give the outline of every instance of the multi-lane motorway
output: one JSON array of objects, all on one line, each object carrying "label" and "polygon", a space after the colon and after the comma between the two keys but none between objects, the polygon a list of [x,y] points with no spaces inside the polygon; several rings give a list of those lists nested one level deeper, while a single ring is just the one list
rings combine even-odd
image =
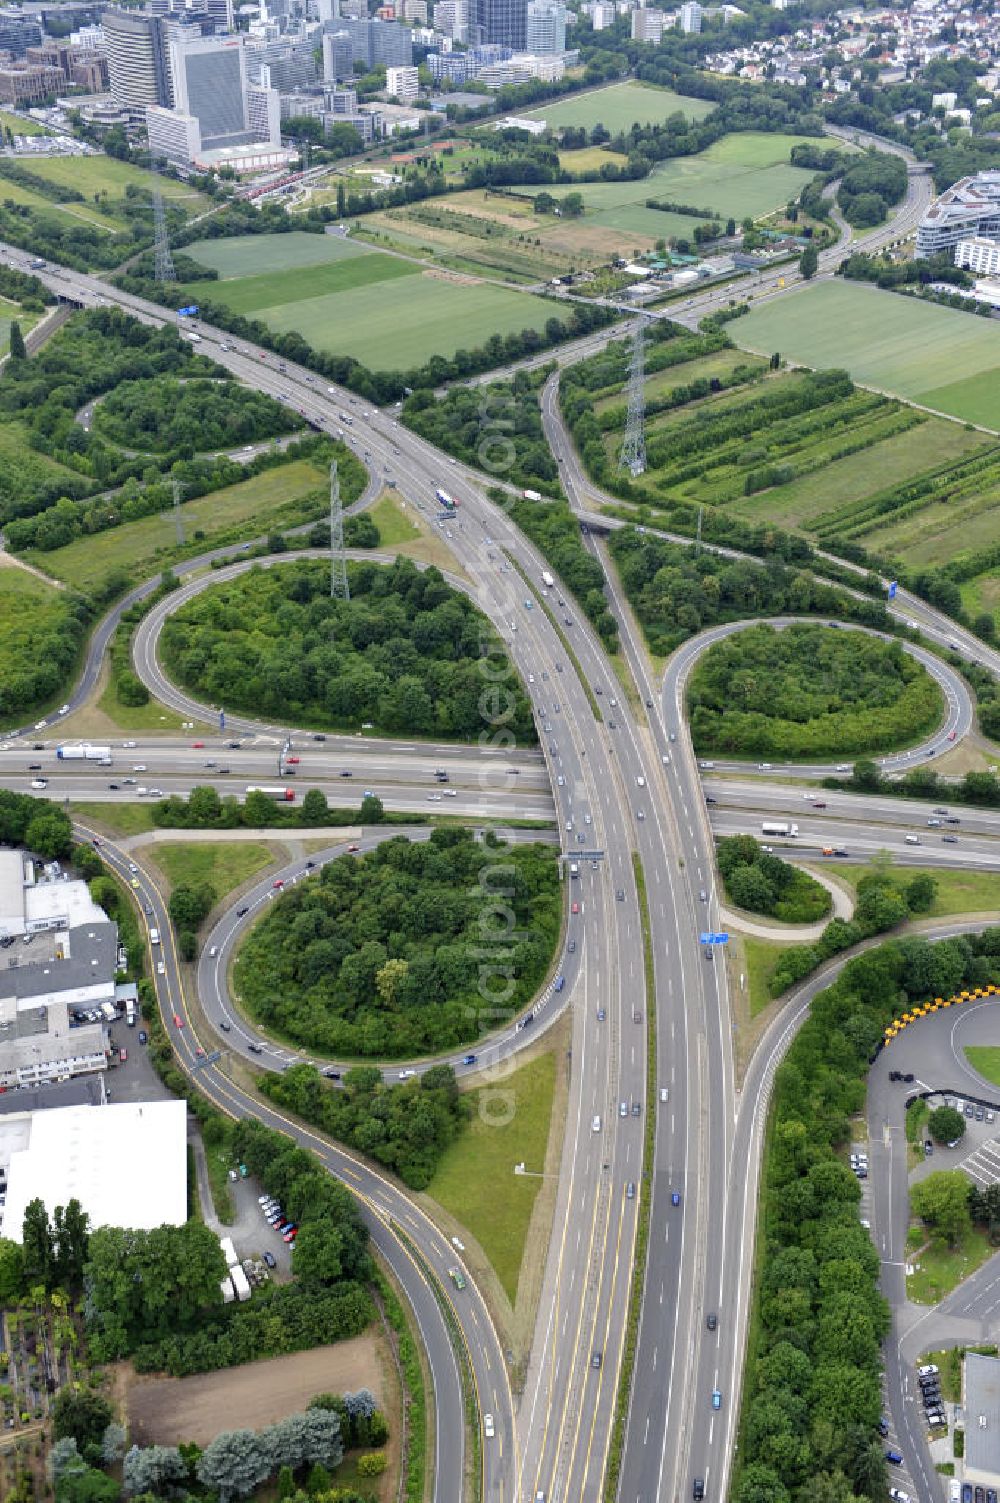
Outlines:
[{"label": "multi-lane motorway", "polygon": [[[769,1080],[806,1000],[796,1000],[758,1052],[736,1104],[726,966],[707,962],[697,936],[718,914],[709,813],[680,706],[678,679],[655,685],[612,590],[630,669],[651,716],[635,712],[624,694],[614,717],[595,715],[587,687],[614,694],[618,683],[598,640],[574,610],[572,626],[550,614],[538,588],[544,561],[483,492],[481,477],[310,373],[203,326],[205,351],[243,380],[286,400],[326,431],[340,430],[345,409],[355,418],[346,440],[366,451],[373,475],[391,468],[397,487],[415,504],[428,504],[438,484],[461,488],[462,514],[446,540],[480,607],[497,624],[537,711],[542,755],[507,747],[501,724],[487,725],[481,754],[338,737],[314,743],[309,729],[228,721],[237,749],[208,736],[204,747],[160,741],[128,749],[150,784],[170,792],[206,782],[277,777],[286,734],[301,753],[302,786],[342,789],[345,771],[400,808],[426,808],[435,770],[447,769],[456,813],[550,818],[554,803],[566,858],[589,854],[569,887],[565,1003],[572,1019],[571,1085],[553,1237],[523,1391],[515,1409],[503,1353],[484,1302],[474,1287],[452,1300],[474,1375],[481,1412],[493,1414],[496,1434],[482,1441],[485,1497],[515,1503],[544,1494],[547,1503],[595,1503],[601,1494],[622,1356],[640,1193],[651,1196],[649,1250],[620,1496],[639,1503],[690,1496],[693,1477],[704,1478],[708,1498],[725,1496],[737,1416],[754,1235],[755,1189]],[[432,1355],[438,1425],[437,1497],[460,1497],[464,1431],[455,1365],[439,1312],[410,1248],[438,1275],[455,1251],[398,1190],[361,1162],[289,1123],[234,1083],[223,1059],[207,1064],[191,1022],[174,1036],[183,1063],[224,1109],[275,1121],[308,1143],[368,1204],[376,1234],[413,1300]],[[81,302],[118,302],[147,319],[164,321],[164,311],[88,277],[61,271],[51,285]],[[51,752],[33,753],[31,733],[3,753],[2,776],[23,787],[32,761],[53,774]],[[45,792],[74,797],[117,778],[63,764]],[[655,986],[647,996],[642,960],[642,930],[633,856],[640,861],[648,896]],[[190,1018],[172,945],[159,989],[166,1018]],[[206,1019],[222,1018],[228,1000],[203,962],[198,981]],[[964,733],[972,713],[960,687],[951,702],[949,728]],[[482,1057],[498,1060],[519,1041],[511,1019]],[[646,1099],[647,1030],[656,1018],[654,1099]],[[166,907],[145,872],[141,892],[168,936]],[[984,855],[992,837],[988,827],[962,834],[961,850]],[[935,612],[907,600],[921,626],[958,636]],[[643,1117],[656,1111],[654,1159],[643,1163]],[[383,1219],[387,1215],[406,1231],[407,1244],[394,1240]],[[821,841],[819,814],[812,813],[807,830]],[[105,845],[113,864],[126,858]]]}]

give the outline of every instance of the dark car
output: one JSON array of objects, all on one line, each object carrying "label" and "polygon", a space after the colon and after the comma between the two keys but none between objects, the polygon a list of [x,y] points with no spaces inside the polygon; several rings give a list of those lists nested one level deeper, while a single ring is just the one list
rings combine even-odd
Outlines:
[{"label": "dark car", "polygon": [[316,742],[325,742],[326,738],[325,734],[319,733],[313,733],[312,739]]},{"label": "dark car", "polygon": [[265,1251],[262,1256],[267,1267],[272,1269],[277,1266],[277,1261],[272,1253],[268,1251]]},{"label": "dark car", "polygon": [[696,1503],[701,1503],[705,1495],[704,1479],[696,1477],[693,1481],[693,1498]]},{"label": "dark car", "polygon": [[40,771],[42,764],[28,764],[28,771]]},{"label": "dark car", "polygon": [[972,1485],[968,1483],[964,1483],[962,1489],[962,1503],[973,1503],[973,1490]]},{"label": "dark car", "polygon": [[717,1328],[717,1315],[713,1312],[708,1314],[707,1319],[707,1329],[714,1332]]},{"label": "dark car", "polygon": [[591,1367],[596,1370],[600,1370],[602,1363],[602,1353],[600,1350],[596,1350],[592,1353],[591,1362]]},{"label": "dark car", "polygon": [[332,1080],[340,1080],[342,1077],[341,1072],[331,1067],[323,1069],[322,1073],[325,1078]]},{"label": "dark car", "polygon": [[466,1066],[470,1066],[476,1064],[477,1057],[473,1052],[463,1057],[462,1063]]},{"label": "dark car", "polygon": [[889,1432],[889,1423],[883,1415],[878,1422],[878,1433],[884,1438],[888,1436]]},{"label": "dark car", "polygon": [[140,1044],[145,1045],[148,1041],[148,1036],[145,1030],[140,1030],[138,1036]]},{"label": "dark car", "polygon": [[716,797],[709,795],[705,795],[705,801],[706,805],[713,805],[717,803]]},{"label": "dark car", "polygon": [[242,917],[246,915],[249,911],[249,907],[247,906],[236,909],[236,914],[238,917]]},{"label": "dark car", "polygon": [[903,1460],[901,1452],[891,1448],[886,1450],[885,1457],[888,1462],[895,1465],[901,1465]]},{"label": "dark car", "polygon": [[258,1054],[262,1053],[262,1046],[257,1041],[250,1041],[248,1044],[248,1049],[252,1052]]}]

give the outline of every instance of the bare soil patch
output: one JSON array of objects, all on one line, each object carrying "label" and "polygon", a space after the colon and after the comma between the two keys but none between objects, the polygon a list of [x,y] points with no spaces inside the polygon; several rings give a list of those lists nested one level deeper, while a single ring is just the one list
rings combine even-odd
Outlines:
[{"label": "bare soil patch", "polygon": [[261,1361],[216,1372],[181,1378],[128,1374],[127,1403],[130,1439],[140,1445],[171,1444],[193,1441],[203,1447],[222,1431],[237,1427],[259,1429],[291,1413],[302,1411],[311,1397],[320,1392],[340,1393],[365,1387],[373,1391],[380,1408],[386,1409],[393,1433],[398,1429],[398,1413],[393,1413],[394,1374],[390,1373],[391,1359],[378,1332],[373,1331],[356,1338],[304,1352]]}]

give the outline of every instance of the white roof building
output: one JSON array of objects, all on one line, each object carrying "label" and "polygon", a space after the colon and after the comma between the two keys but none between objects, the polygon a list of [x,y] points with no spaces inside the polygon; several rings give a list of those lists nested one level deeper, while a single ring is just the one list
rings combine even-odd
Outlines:
[{"label": "white roof building", "polygon": [[182,1225],[187,1218],[186,1104],[183,1100],[58,1108],[0,1118],[0,1166],[7,1169],[6,1203],[2,1212],[2,1236],[20,1243],[25,1207],[33,1198],[41,1198],[50,1214],[74,1198],[80,1202],[93,1227],[110,1226],[149,1230],[165,1224]]}]

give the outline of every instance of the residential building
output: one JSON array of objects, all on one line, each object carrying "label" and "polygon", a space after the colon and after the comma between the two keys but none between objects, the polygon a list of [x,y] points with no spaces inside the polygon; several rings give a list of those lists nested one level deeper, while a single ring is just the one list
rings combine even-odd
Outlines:
[{"label": "residential building", "polygon": [[559,54],[566,50],[566,30],[567,10],[558,0],[528,0],[526,16],[526,50],[533,54]]},{"label": "residential building", "polygon": [[136,120],[144,120],[147,106],[173,107],[173,96],[165,24],[163,18],[134,11],[110,10],[103,13],[102,27],[106,44],[111,93],[116,104]]},{"label": "residential building", "polygon": [[631,34],[633,40],[659,44],[664,30],[674,26],[675,17],[655,8],[641,7],[632,11],[632,29]]},{"label": "residential building", "polygon": [[421,25],[426,25],[428,21],[428,13],[427,0],[401,0],[399,8],[400,19]]},{"label": "residential building", "polygon": [[345,23],[345,29],[350,36],[354,61],[361,61],[369,69],[379,63],[396,66],[407,66],[413,63],[412,33],[409,28],[397,22],[388,22],[375,19],[349,20]]},{"label": "residential building", "polygon": [[325,108],[323,95],[319,93],[315,94],[292,93],[279,95],[281,120],[310,118],[321,119]]},{"label": "residential building", "polygon": [[10,62],[0,66],[0,103],[16,107],[31,104],[38,104],[57,94],[65,87],[67,80],[66,74],[61,68],[48,65],[23,62]]},{"label": "residential building", "polygon": [[932,202],[920,220],[917,231],[915,254],[917,258],[929,257],[942,251],[952,252],[960,241],[976,238],[1000,239],[1000,170],[990,170],[959,180]]},{"label": "residential building", "polygon": [[263,69],[267,67],[270,85],[283,93],[307,88],[317,81],[318,75],[314,40],[303,37],[287,37],[274,40],[248,40],[247,62],[248,76],[251,82],[263,83]]},{"label": "residential building", "polygon": [[616,13],[614,3],[608,3],[604,0],[596,0],[591,9],[591,19],[594,32],[610,28],[614,22]]},{"label": "residential building", "polygon": [[433,22],[435,30],[444,36],[461,43],[466,41],[468,33],[468,9],[466,0],[438,0],[433,13]]},{"label": "residential building", "polygon": [[702,7],[697,0],[687,0],[680,8],[680,27],[683,33],[700,33],[702,21]]},{"label": "residential building", "polygon": [[201,151],[201,134],[198,120],[194,116],[160,106],[149,105],[146,109],[145,117],[150,155],[154,161],[163,160],[178,165],[190,165]]},{"label": "residential building", "polygon": [[352,118],[358,114],[357,91],[353,88],[340,88],[327,91],[325,98],[325,110],[327,115],[331,116],[335,119]]},{"label": "residential building", "polygon": [[476,46],[490,44],[508,47],[514,52],[524,51],[526,44],[527,16],[527,0],[469,0],[469,42]]},{"label": "residential building", "polygon": [[1000,238],[992,239],[976,236],[969,239],[959,241],[955,249],[954,260],[956,265],[984,277],[993,278],[1000,276]]},{"label": "residential building", "polygon": [[56,1107],[45,1110],[9,1114],[0,1119],[0,1181],[7,1191],[2,1214],[2,1236],[20,1243],[27,1203],[40,1197],[50,1215],[76,1198],[94,1227],[113,1226],[145,1231],[164,1225],[181,1226],[187,1218],[187,1167],[186,1102],[179,1100]]},{"label": "residential building", "polygon": [[107,59],[103,53],[80,50],[75,50],[70,70],[70,83],[92,94],[98,94],[107,91],[109,87],[109,77]]},{"label": "residential building", "polygon": [[334,83],[353,77],[353,64],[354,54],[350,34],[342,29],[335,32],[326,32],[323,36],[323,78],[325,83]]},{"label": "residential building", "polygon": [[394,98],[404,103],[410,102],[416,99],[420,91],[418,69],[414,66],[388,67],[386,73],[386,93],[389,98]]}]

